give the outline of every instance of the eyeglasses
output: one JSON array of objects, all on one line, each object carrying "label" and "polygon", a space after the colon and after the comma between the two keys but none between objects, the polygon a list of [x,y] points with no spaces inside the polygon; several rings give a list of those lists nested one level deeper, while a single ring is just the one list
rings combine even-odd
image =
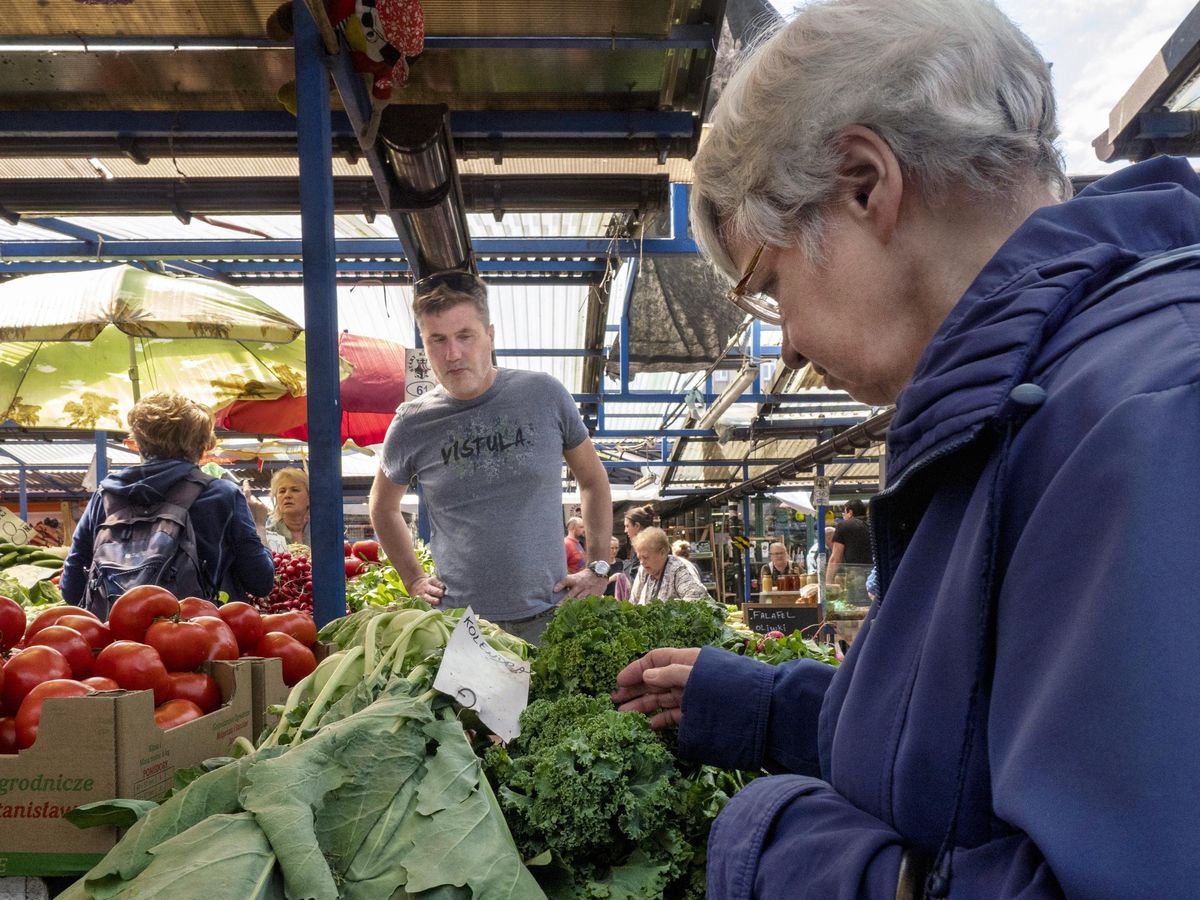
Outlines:
[{"label": "eyeglasses", "polygon": [[763,242],[752,257],[742,277],[726,295],[728,300],[743,311],[769,324],[781,325],[783,320],[778,304],[774,299],[760,294],[747,294],[747,287],[753,276],[767,243]]},{"label": "eyeglasses", "polygon": [[444,287],[452,291],[463,293],[469,293],[485,288],[481,279],[476,275],[468,271],[452,269],[434,273],[415,282],[413,286],[414,296],[418,296],[429,293],[438,288]]}]

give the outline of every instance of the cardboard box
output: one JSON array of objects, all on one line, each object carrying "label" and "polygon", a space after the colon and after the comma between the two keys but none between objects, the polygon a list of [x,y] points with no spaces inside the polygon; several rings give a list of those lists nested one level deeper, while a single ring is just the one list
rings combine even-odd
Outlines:
[{"label": "cardboard box", "polygon": [[16,755],[0,755],[0,877],[73,875],[87,871],[117,842],[118,828],[79,829],[60,817],[67,811],[82,804],[116,798],[159,800],[172,787],[175,769],[190,767],[208,758],[227,755],[235,738],[251,736],[252,672],[242,662],[214,662],[210,671],[221,689],[224,705],[214,712],[165,732],[155,727],[152,692],[108,692],[80,698],[52,698],[45,702],[37,743]]}]

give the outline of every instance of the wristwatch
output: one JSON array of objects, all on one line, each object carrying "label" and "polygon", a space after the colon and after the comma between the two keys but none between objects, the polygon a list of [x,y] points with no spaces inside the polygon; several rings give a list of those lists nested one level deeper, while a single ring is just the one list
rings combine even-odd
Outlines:
[{"label": "wristwatch", "polygon": [[602,560],[598,560],[587,564],[586,568],[594,574],[601,577],[608,577],[610,570],[610,566],[608,562]]}]

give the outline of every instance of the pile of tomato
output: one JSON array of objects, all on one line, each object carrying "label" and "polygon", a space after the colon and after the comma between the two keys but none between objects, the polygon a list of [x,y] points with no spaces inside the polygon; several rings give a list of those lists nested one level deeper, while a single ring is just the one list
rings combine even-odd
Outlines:
[{"label": "pile of tomato", "polygon": [[165,731],[218,709],[223,700],[215,679],[199,670],[205,662],[251,656],[281,658],[284,681],[292,686],[315,669],[316,626],[311,616],[298,611],[265,616],[248,603],[232,602],[219,607],[198,597],[181,600],[162,588],[143,586],[128,591],[115,601],[105,622],[80,607],[64,606],[47,609],[26,625],[25,610],[12,599],[0,597],[0,680],[0,753],[14,753],[35,743],[44,700],[48,697],[80,696],[104,690],[150,690],[154,693],[156,725]]},{"label": "pile of tomato", "polygon": [[354,578],[366,571],[373,564],[377,565],[380,561],[380,547],[377,541],[371,540],[365,540],[352,543],[344,541],[345,567],[345,575],[347,580]]}]

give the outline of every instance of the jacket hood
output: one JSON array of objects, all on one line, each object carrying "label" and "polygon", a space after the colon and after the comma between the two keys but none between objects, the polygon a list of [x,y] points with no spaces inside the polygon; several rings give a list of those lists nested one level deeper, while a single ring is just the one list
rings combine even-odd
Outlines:
[{"label": "jacket hood", "polygon": [[128,499],[139,506],[149,506],[165,501],[167,491],[196,468],[194,464],[185,460],[171,459],[152,459],[142,464],[117,471],[104,479],[100,484],[103,490]]},{"label": "jacket hood", "polygon": [[1182,246],[1200,243],[1200,180],[1184,159],[1161,157],[1127,168],[1095,182],[1070,201],[1036,210],[1015,232],[987,264],[935,334],[919,362],[913,378],[899,396],[888,439],[887,479],[890,484],[914,462],[971,436],[994,418],[1014,387],[1026,380],[1047,336],[1084,306],[1090,293],[1140,260]]}]

